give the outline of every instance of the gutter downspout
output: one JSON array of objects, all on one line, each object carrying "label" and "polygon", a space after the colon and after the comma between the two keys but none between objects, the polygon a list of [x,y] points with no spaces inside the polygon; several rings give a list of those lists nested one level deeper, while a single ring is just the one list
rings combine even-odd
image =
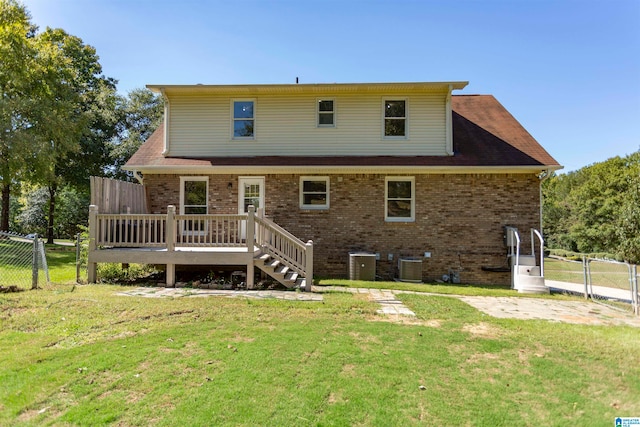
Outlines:
[{"label": "gutter downspout", "polygon": [[164,130],[164,148],[162,154],[165,157],[169,155],[170,149],[169,127],[170,115],[170,103],[164,88],[160,88],[161,95],[164,101],[164,124],[163,122]]},{"label": "gutter downspout", "polygon": [[453,87],[449,84],[447,94],[445,98],[445,148],[446,154],[450,156],[454,155],[453,145],[452,124],[452,114],[451,99]]},{"label": "gutter downspout", "polygon": [[553,172],[549,169],[545,169],[538,176],[540,181],[539,192],[540,208],[539,206],[540,214],[540,232],[543,237],[544,235],[544,231],[542,226],[543,224],[543,201],[542,186],[543,182],[550,178]]}]

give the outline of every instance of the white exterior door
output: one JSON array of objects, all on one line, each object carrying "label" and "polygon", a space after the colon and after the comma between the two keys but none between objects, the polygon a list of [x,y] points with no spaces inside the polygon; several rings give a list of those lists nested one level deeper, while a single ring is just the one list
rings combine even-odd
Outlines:
[{"label": "white exterior door", "polygon": [[[260,208],[264,208],[264,189],[265,177],[239,177],[239,181],[238,185],[239,189],[238,202],[238,214],[248,213],[248,208],[251,204],[256,208],[256,212]],[[246,230],[244,222],[243,222],[241,230],[241,237],[246,239]]]}]

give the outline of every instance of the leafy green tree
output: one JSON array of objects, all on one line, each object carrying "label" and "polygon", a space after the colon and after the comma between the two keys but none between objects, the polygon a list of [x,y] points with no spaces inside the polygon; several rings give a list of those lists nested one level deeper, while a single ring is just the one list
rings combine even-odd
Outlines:
[{"label": "leafy green tree", "polygon": [[543,222],[548,246],[585,253],[604,252],[614,255],[622,253],[627,260],[636,259],[639,250],[638,234],[640,219],[638,211],[640,171],[640,151],[625,157],[614,157],[567,174],[553,176],[543,184]]},{"label": "leafy green tree", "polygon": [[49,192],[48,239],[53,240],[57,189],[66,184],[88,185],[88,173],[105,169],[109,159],[108,141],[116,135],[118,121],[116,104],[115,81],[104,77],[94,48],[84,44],[80,38],[67,34],[64,30],[48,28],[39,34],[27,11],[17,0],[0,0],[0,88],[2,95],[0,106],[0,182],[2,188],[2,215],[0,219],[0,229],[7,229],[11,190],[20,180],[47,185]]},{"label": "leafy green tree", "polygon": [[618,226],[618,233],[620,241],[620,253],[625,261],[636,264],[640,263],[640,150],[628,157],[628,166],[629,170],[628,179],[628,189],[622,205]]},{"label": "leafy green tree", "polygon": [[24,233],[37,233],[43,236],[47,228],[47,216],[46,214],[48,202],[48,190],[44,187],[38,188],[28,188],[25,197],[21,198],[22,208],[17,216],[16,220],[18,227],[17,231]]},{"label": "leafy green tree", "polygon": [[60,187],[66,184],[79,185],[88,185],[88,178],[90,173],[104,167],[108,160],[107,143],[116,133],[117,118],[114,111],[116,97],[114,81],[101,75],[102,69],[94,48],[84,44],[80,38],[68,34],[62,29],[48,29],[39,36],[45,46],[51,47],[65,60],[57,62],[59,68],[54,70],[50,85],[57,94],[57,104],[63,100],[66,107],[65,111],[73,111],[73,125],[69,126],[60,133],[49,135],[51,151],[47,165],[40,173],[39,180],[49,187],[49,206],[47,238],[51,244],[54,237],[57,192]]},{"label": "leafy green tree", "polygon": [[10,198],[11,190],[27,167],[34,147],[38,146],[39,141],[34,128],[34,120],[40,107],[31,93],[41,91],[41,84],[37,78],[37,49],[34,39],[37,27],[32,24],[30,16],[25,8],[15,0],[0,0],[0,184],[2,197],[0,223],[0,230],[9,230]]},{"label": "leafy green tree", "polygon": [[[53,232],[55,238],[70,238],[79,232],[80,228],[87,225],[89,198],[88,192],[82,192],[71,186],[67,185],[58,189],[57,218]],[[49,189],[44,186],[37,187],[25,186],[24,195],[18,199],[22,206],[16,217],[14,230],[23,233],[37,233],[44,236],[49,230],[49,208],[50,198]]]},{"label": "leafy green tree", "polygon": [[144,88],[132,90],[122,102],[121,107],[121,118],[119,126],[119,136],[113,140],[111,146],[112,169],[110,175],[124,180],[131,177],[120,169],[137,150],[151,135],[158,127],[162,121],[164,110],[164,104],[161,97]]}]

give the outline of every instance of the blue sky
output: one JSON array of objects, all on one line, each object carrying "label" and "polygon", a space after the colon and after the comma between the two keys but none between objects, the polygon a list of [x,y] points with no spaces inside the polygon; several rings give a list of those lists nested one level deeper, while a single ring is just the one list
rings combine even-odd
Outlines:
[{"label": "blue sky", "polygon": [[147,84],[231,84],[294,83],[297,76],[301,83],[326,83],[428,81],[470,81],[460,94],[493,94],[548,151],[569,171],[618,155],[623,156],[640,149],[640,0],[487,0],[377,0],[274,0],[270,1],[240,0],[217,1],[193,0],[23,0],[37,25],[63,28],[97,49],[105,75],[119,80],[118,90],[123,94]]}]

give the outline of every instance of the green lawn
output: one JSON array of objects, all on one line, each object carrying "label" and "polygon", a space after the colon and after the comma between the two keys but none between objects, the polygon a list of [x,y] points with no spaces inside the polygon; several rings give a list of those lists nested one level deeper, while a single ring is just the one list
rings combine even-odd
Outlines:
[{"label": "green lawn", "polygon": [[401,324],[386,321],[376,313],[377,305],[361,296],[338,292],[326,293],[324,303],[217,298],[148,299],[114,295],[124,287],[105,285],[51,285],[42,290],[0,295],[0,425],[191,425],[334,425],[611,426],[615,417],[640,415],[640,345],[639,330],[628,327],[600,327],[490,318],[453,297],[418,295],[399,296],[419,317],[414,323]]}]

